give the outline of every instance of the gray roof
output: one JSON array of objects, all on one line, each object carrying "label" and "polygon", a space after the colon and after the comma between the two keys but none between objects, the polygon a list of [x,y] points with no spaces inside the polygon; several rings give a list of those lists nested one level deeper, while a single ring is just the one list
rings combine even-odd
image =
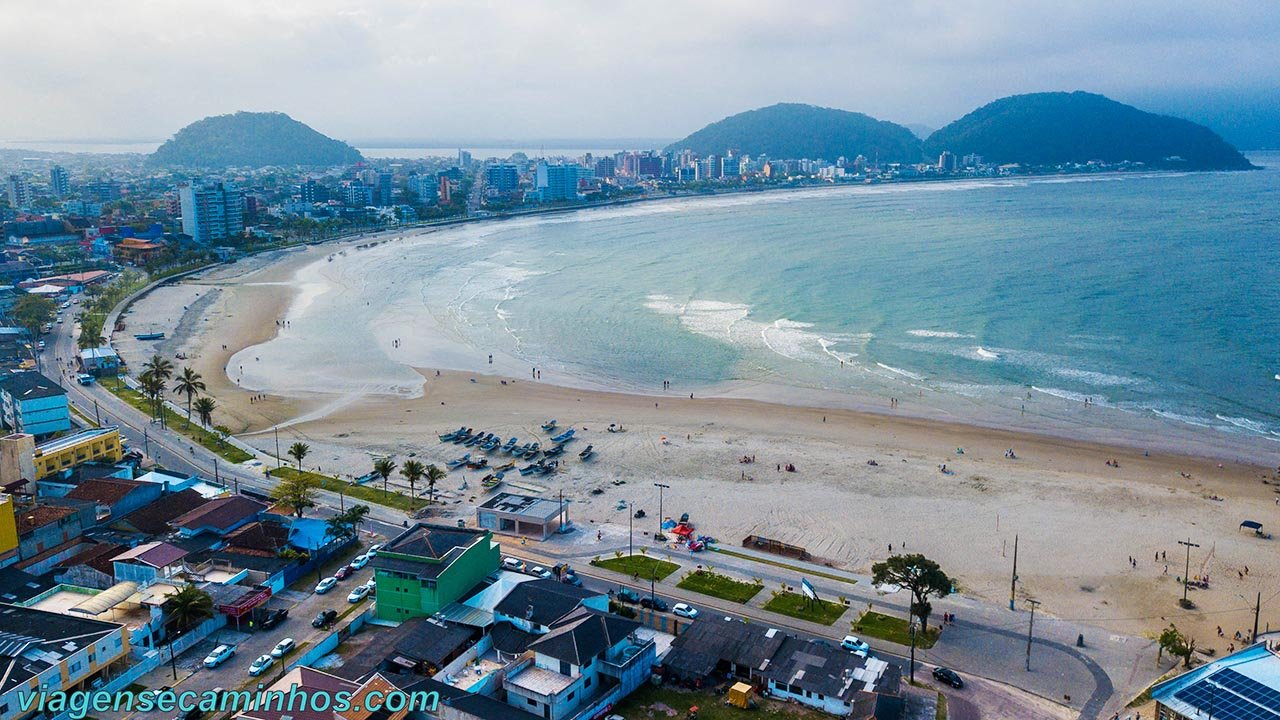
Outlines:
[{"label": "gray roof", "polygon": [[553,500],[507,492],[503,492],[483,503],[479,508],[515,515],[542,522],[556,518],[563,509],[562,504]]},{"label": "gray roof", "polygon": [[700,678],[712,672],[720,662],[732,662],[757,670],[766,660],[771,659],[783,643],[786,635],[779,630],[760,625],[737,622],[713,622],[709,620],[701,620],[692,623],[676,637],[663,663],[666,668],[687,678]]},{"label": "gray roof", "polygon": [[524,618],[538,625],[551,626],[580,606],[583,600],[601,595],[601,593],[579,588],[551,579],[538,579],[517,584],[502,601],[495,606],[495,611],[511,617]]},{"label": "gray roof", "polygon": [[562,623],[530,644],[529,649],[571,664],[582,665],[589,660],[603,656],[609,649],[623,640],[642,625],[638,622],[613,615],[580,608]]},{"label": "gray roof", "polygon": [[429,621],[425,618],[412,618],[402,623],[393,649],[396,653],[415,660],[427,662],[440,667],[453,653],[469,644],[475,631],[471,628],[452,624],[440,624]]},{"label": "gray roof", "polygon": [[417,523],[387,543],[371,561],[370,565],[375,569],[404,574],[424,579],[436,578],[449,567],[452,562],[468,549],[479,542],[484,542],[489,535],[488,531],[422,523]]},{"label": "gray roof", "polygon": [[487,696],[475,694],[468,694],[460,697],[442,698],[443,704],[483,720],[540,720],[541,716],[535,715]]},{"label": "gray roof", "polygon": [[[31,678],[62,662],[66,657],[102,639],[123,626],[117,623],[106,622],[0,603],[0,695],[6,694],[14,688],[27,685]],[[99,663],[105,662],[109,658],[98,658]]]},{"label": "gray roof", "polygon": [[65,396],[66,392],[58,383],[35,371],[13,373],[0,377],[0,386],[17,400],[21,401],[61,396]]}]

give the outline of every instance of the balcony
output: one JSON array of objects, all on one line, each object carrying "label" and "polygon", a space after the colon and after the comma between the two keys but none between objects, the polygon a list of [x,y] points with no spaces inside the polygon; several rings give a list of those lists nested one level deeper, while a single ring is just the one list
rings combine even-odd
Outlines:
[{"label": "balcony", "polygon": [[629,670],[638,659],[648,655],[648,651],[652,647],[656,650],[654,639],[644,640],[634,637],[629,637],[626,642],[618,644],[610,650],[602,660],[602,671],[614,677],[618,677]]}]

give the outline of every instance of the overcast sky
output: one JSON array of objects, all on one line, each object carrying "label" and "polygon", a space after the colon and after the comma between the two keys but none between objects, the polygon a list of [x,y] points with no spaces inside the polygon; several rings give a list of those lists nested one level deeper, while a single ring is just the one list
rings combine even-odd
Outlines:
[{"label": "overcast sky", "polygon": [[1280,6],[1273,0],[1252,2],[1159,0],[947,1],[769,0],[577,0],[484,2],[480,0],[229,0],[212,3],[162,0],[0,0],[0,140],[63,138],[164,138],[196,118],[240,110],[280,110],[338,138],[677,138],[727,114],[786,100],[855,110],[898,122],[939,126],[989,100],[1021,91],[1087,89],[1125,100],[1229,92],[1242,97],[1276,97],[1280,81]]}]

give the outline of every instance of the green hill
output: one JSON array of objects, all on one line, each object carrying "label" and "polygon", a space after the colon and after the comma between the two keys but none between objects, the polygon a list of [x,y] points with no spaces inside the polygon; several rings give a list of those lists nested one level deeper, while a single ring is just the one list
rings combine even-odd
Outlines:
[{"label": "green hill", "polygon": [[921,158],[919,140],[905,127],[859,113],[802,104],[782,103],[737,114],[711,124],[668,146],[667,151],[692,150],[702,155],[723,154],[728,150],[753,156],[764,154],[777,158],[821,158],[832,162],[841,156],[853,158],[860,154],[874,160],[877,156],[881,162],[918,162]]},{"label": "green hill", "polygon": [[343,142],[328,137],[283,113],[273,112],[238,112],[234,114],[208,117],[186,126],[157,149],[147,160],[151,165],[208,168],[283,166],[328,166],[348,164],[363,160],[359,151]]},{"label": "green hill", "polygon": [[1053,165],[1101,160],[1110,162],[1137,161],[1156,167],[1201,170],[1246,169],[1253,167],[1243,155],[1206,127],[1181,119],[1149,113],[1099,95],[1076,91],[1027,94],[1007,97],[983,106],[933,133],[924,143],[925,154],[934,157],[946,149],[959,156],[977,152],[988,162]]}]

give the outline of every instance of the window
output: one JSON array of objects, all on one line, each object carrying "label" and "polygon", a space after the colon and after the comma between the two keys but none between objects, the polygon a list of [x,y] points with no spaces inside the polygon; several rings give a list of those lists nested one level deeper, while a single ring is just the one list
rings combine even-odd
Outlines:
[{"label": "window", "polygon": [[588,676],[585,680],[584,685],[584,689],[590,687],[592,682],[592,678]]},{"label": "window", "polygon": [[575,695],[576,690],[575,692],[570,692],[566,697],[566,701],[571,701],[573,700]]},{"label": "window", "polygon": [[526,698],[526,701],[528,705],[535,707],[539,704],[538,703],[535,699],[531,698]]}]

